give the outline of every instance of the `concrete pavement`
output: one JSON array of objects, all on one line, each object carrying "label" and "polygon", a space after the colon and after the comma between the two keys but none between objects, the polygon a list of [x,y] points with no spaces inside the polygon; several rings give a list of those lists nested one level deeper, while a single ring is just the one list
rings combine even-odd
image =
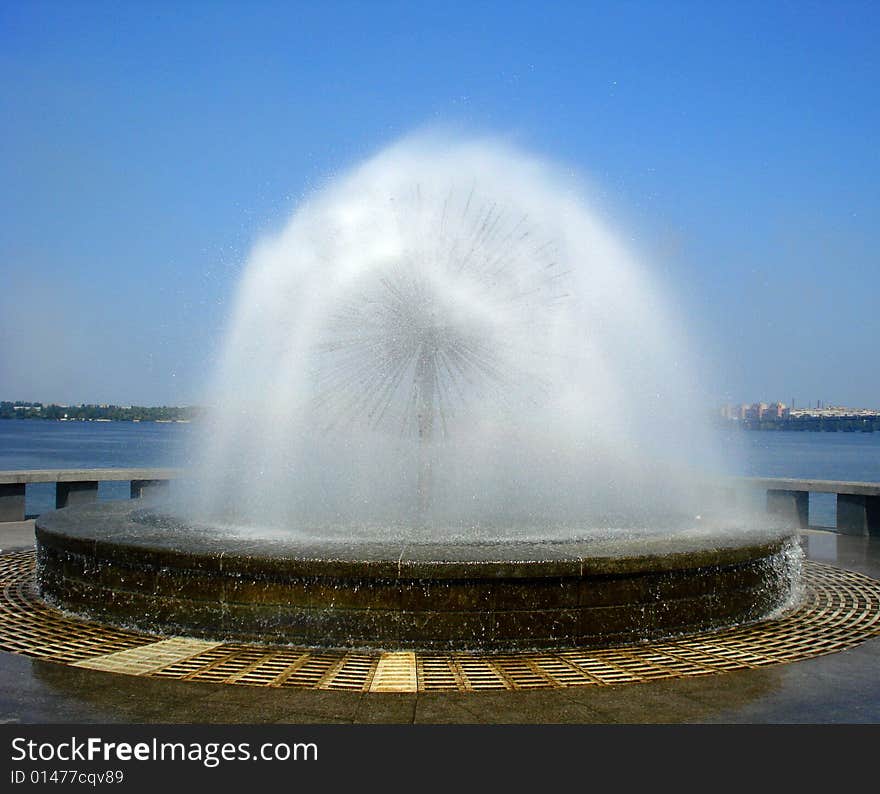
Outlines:
[{"label": "concrete pavement", "polygon": [[[450,723],[880,723],[880,639],[873,639],[849,650],[790,664],[705,676],[617,686],[587,686],[535,691],[515,691],[391,694],[285,689],[270,689],[134,677],[65,666],[9,653],[0,653],[0,721],[28,723]],[[880,540],[807,530],[803,537],[809,557],[880,578]],[[0,546],[4,551],[32,544],[33,521],[0,527]]]}]

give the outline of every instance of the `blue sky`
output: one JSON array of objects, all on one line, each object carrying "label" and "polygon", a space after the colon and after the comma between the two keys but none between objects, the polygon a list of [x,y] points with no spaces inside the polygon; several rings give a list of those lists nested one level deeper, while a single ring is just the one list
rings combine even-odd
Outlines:
[{"label": "blue sky", "polygon": [[76,3],[7,2],[0,2],[0,275],[0,397],[77,402],[174,403],[197,401],[251,243],[282,224],[303,195],[400,136],[433,123],[512,136],[523,146],[568,164],[592,186],[595,199],[642,258],[671,287],[699,345],[721,365],[718,400],[783,399],[880,407],[877,232],[880,227],[880,5],[869,3],[496,2]]}]

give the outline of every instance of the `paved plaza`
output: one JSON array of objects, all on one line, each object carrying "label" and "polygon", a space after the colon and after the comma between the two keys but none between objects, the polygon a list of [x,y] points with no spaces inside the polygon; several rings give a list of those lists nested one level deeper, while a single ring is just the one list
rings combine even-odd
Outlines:
[{"label": "paved plaza", "polygon": [[[233,686],[130,676],[72,667],[9,653],[0,653],[0,720],[9,723],[376,723],[828,723],[880,723],[880,637],[848,650],[793,663],[725,673],[612,686],[582,686],[532,691],[369,693]],[[802,538],[809,558],[880,578],[880,540],[808,529]],[[7,552],[32,545],[32,522],[4,525],[0,531],[0,549]]]}]

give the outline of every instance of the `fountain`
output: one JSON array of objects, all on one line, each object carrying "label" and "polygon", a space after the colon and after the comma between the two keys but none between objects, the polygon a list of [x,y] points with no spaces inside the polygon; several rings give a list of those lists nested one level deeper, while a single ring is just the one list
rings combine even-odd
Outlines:
[{"label": "fountain", "polygon": [[386,150],[305,201],[282,232],[257,246],[244,276],[211,395],[216,407],[202,445],[197,487],[162,505],[115,504],[62,510],[38,519],[38,575],[42,596],[76,613],[119,624],[191,635],[331,647],[502,650],[611,644],[756,621],[784,608],[795,596],[799,554],[790,531],[762,528],[718,509],[694,473],[717,472],[720,457],[698,412],[701,399],[681,330],[667,298],[582,198],[582,188],[557,169],[497,140],[410,137]]}]

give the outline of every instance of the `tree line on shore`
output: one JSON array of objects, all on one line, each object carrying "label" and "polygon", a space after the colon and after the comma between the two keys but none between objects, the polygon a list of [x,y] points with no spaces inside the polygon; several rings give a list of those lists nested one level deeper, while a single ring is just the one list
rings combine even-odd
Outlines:
[{"label": "tree line on shore", "polygon": [[203,410],[196,406],[126,406],[95,404],[68,405],[44,404],[37,402],[24,402],[0,401],[0,419],[82,421],[167,421],[190,421],[199,417]]}]

